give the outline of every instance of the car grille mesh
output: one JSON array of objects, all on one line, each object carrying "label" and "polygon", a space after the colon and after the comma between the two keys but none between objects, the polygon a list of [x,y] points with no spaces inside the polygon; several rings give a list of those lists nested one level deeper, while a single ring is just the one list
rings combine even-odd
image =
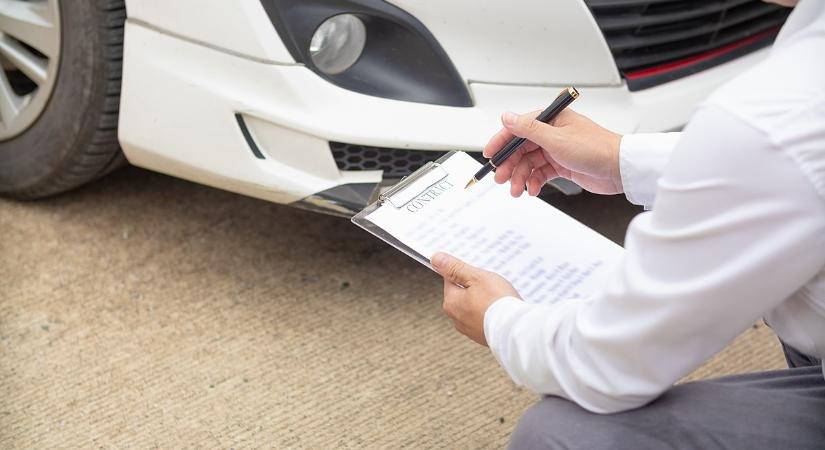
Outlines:
[{"label": "car grille mesh", "polygon": [[[790,9],[756,0],[647,0],[585,0],[604,35],[620,71],[625,75],[632,72],[656,66],[661,66],[724,48],[738,42],[762,35],[761,48],[770,44],[789,13]],[[753,51],[761,46],[750,46],[749,50]]]},{"label": "car grille mesh", "polygon": [[[428,162],[435,160],[449,152],[445,151],[437,151],[376,147],[336,142],[330,142],[330,148],[337,167],[341,170],[353,171],[374,170],[382,170],[384,179],[400,178],[410,174]],[[469,152],[477,161],[486,162],[480,152]]]}]

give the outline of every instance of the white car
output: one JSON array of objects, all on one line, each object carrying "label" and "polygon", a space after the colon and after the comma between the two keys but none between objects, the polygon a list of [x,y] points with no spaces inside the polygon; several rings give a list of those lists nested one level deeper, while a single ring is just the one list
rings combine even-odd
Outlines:
[{"label": "white car", "polygon": [[348,215],[365,205],[385,186],[451,149],[478,151],[500,126],[499,115],[506,110],[522,112],[545,107],[565,85],[576,85],[582,96],[572,107],[619,132],[672,130],[683,126],[696,103],[718,85],[762,58],[789,11],[757,0],[513,0],[509,1],[465,0],[0,0],[0,193],[19,198],[37,198],[65,191],[102,175],[126,162],[186,179],[272,201]]}]

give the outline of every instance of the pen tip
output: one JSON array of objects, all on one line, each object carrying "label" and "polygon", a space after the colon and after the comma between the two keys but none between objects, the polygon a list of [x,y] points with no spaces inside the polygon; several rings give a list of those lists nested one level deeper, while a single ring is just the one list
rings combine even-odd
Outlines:
[{"label": "pen tip", "polygon": [[475,184],[476,184],[477,180],[475,178],[471,178],[471,179],[466,185],[464,189],[467,189]]}]

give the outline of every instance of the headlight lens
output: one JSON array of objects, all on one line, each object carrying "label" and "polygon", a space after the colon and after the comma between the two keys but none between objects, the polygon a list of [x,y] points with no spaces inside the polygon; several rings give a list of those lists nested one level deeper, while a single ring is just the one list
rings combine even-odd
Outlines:
[{"label": "headlight lens", "polygon": [[363,22],[357,16],[350,14],[340,14],[325,20],[316,30],[311,39],[309,50],[314,65],[323,72],[330,75],[341,73],[353,65],[359,58],[364,48],[366,40],[366,29]]}]

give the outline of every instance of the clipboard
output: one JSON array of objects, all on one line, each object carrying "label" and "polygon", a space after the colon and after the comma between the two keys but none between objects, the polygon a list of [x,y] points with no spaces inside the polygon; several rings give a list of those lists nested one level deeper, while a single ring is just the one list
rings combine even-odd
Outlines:
[{"label": "clipboard", "polygon": [[[509,188],[486,179],[474,190],[461,189],[461,181],[479,169],[480,163],[464,152],[454,151],[424,166],[385,191],[371,204],[352,218],[352,222],[432,270],[428,257],[437,251],[444,251],[474,266],[495,272],[508,279],[527,301],[538,303],[551,303],[564,299],[590,296],[602,287],[623,256],[622,248],[578,221],[539,199],[529,196],[512,199]],[[550,227],[555,232],[546,233]]]},{"label": "clipboard", "polygon": [[367,216],[379,208],[384,207],[402,208],[419,195],[446,178],[450,174],[440,165],[457,153],[456,151],[451,151],[435,161],[429,162],[411,174],[403,178],[399,182],[380,194],[378,200],[367,207],[351,218],[351,222],[360,227],[426,266],[433,270],[428,257],[423,255],[406,245],[379,226],[368,220]]}]

